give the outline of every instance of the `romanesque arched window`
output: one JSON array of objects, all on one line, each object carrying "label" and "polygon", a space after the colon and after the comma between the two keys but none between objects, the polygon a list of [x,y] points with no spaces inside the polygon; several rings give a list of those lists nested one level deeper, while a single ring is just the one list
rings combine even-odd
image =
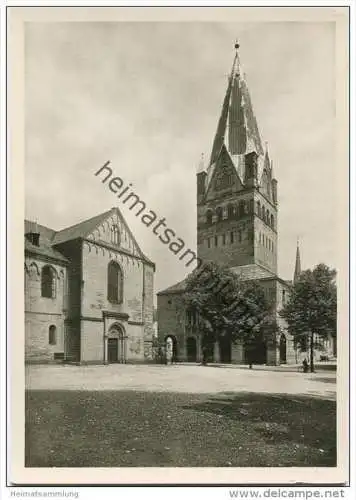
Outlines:
[{"label": "romanesque arched window", "polygon": [[218,223],[220,221],[222,221],[223,217],[223,211],[222,207],[218,207],[216,210],[217,219]]},{"label": "romanesque arched window", "polygon": [[266,222],[269,226],[270,222],[270,216],[269,211],[267,208],[266,215]]},{"label": "romanesque arched window", "polygon": [[41,275],[41,296],[47,298],[55,298],[56,294],[56,274],[54,270],[51,266],[47,265],[42,268]]},{"label": "romanesque arched window", "polygon": [[56,345],[57,341],[57,330],[55,325],[51,325],[49,328],[49,332],[48,343],[51,345]]},{"label": "romanesque arched window", "polygon": [[263,205],[262,210],[262,218],[265,222],[265,208]]},{"label": "romanesque arched window", "polygon": [[255,200],[251,199],[249,201],[249,212],[250,214],[254,214],[254,201]]},{"label": "romanesque arched window", "polygon": [[257,213],[260,218],[261,216],[261,205],[260,201],[257,201]]},{"label": "romanesque arched window", "polygon": [[111,228],[111,243],[115,245],[119,245],[120,244],[120,240],[119,229],[117,225],[115,223]]},{"label": "romanesque arched window", "polygon": [[212,224],[212,220],[213,214],[211,210],[208,210],[206,214],[206,222],[209,226],[210,225]]},{"label": "romanesque arched window", "polygon": [[111,261],[108,265],[108,300],[112,303],[121,303],[123,300],[123,276],[121,268],[117,262]]}]

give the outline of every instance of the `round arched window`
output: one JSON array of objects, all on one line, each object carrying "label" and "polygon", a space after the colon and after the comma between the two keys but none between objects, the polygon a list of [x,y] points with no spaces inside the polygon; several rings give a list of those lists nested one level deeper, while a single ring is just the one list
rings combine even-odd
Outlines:
[{"label": "round arched window", "polygon": [[49,328],[49,344],[52,345],[56,345],[57,341],[57,329],[55,325],[51,325]]}]

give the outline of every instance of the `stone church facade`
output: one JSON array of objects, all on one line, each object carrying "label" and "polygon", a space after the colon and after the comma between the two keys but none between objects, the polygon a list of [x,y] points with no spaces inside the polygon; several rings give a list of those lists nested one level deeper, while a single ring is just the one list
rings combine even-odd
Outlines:
[{"label": "stone church facade", "polygon": [[142,252],[118,208],[113,209],[61,231],[57,231],[25,220],[25,362],[49,362],[58,360],[85,363],[143,362],[152,359],[153,321],[153,289],[155,266]]},{"label": "stone church facade", "polygon": [[[276,320],[282,333],[277,332],[256,349],[255,362],[277,365],[281,363],[295,363],[297,359],[293,339],[288,333],[284,322],[278,313],[288,298],[291,283],[278,276],[277,266],[278,258],[278,195],[277,184],[267,146],[262,144],[248,89],[240,68],[239,54],[237,49],[235,56],[209,161],[202,165],[197,177],[197,256],[202,261],[213,261],[227,266],[239,275],[242,280],[257,280],[264,289],[267,296],[273,305]],[[177,360],[198,361],[202,359],[201,339],[197,320],[184,308],[183,301],[185,285],[184,281],[158,293],[158,337],[163,344],[168,337],[172,338]],[[214,361],[233,363],[246,363],[244,345],[223,345],[222,341],[216,344],[213,355]]]}]

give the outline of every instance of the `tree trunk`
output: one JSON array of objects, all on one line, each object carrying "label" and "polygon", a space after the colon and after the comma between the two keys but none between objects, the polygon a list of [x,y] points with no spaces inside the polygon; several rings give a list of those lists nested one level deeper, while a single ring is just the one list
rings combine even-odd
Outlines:
[{"label": "tree trunk", "polygon": [[311,332],[310,343],[310,372],[313,373],[315,372],[314,363],[314,334],[315,333]]}]

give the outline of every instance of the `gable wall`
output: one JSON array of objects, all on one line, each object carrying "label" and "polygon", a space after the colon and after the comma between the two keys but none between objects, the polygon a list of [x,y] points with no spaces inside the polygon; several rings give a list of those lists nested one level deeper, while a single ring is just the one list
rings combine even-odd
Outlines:
[{"label": "gable wall", "polygon": [[120,248],[128,252],[133,255],[139,256],[139,251],[136,244],[129,233],[125,225],[117,213],[113,213],[89,235],[88,235],[87,239],[95,241],[101,241],[111,245],[113,244],[112,237],[112,226],[114,225],[118,226],[120,238]]},{"label": "gable wall", "polygon": [[[98,244],[94,244],[84,241],[82,255],[82,288],[81,315],[85,317],[91,317],[102,318],[102,311],[109,310],[116,312],[125,313],[129,314],[130,320],[138,322],[143,322],[143,262],[133,257],[127,256],[119,251],[110,250]],[[108,265],[111,260],[118,262],[123,272],[123,304],[113,304],[108,301],[107,296],[107,273]]]}]

